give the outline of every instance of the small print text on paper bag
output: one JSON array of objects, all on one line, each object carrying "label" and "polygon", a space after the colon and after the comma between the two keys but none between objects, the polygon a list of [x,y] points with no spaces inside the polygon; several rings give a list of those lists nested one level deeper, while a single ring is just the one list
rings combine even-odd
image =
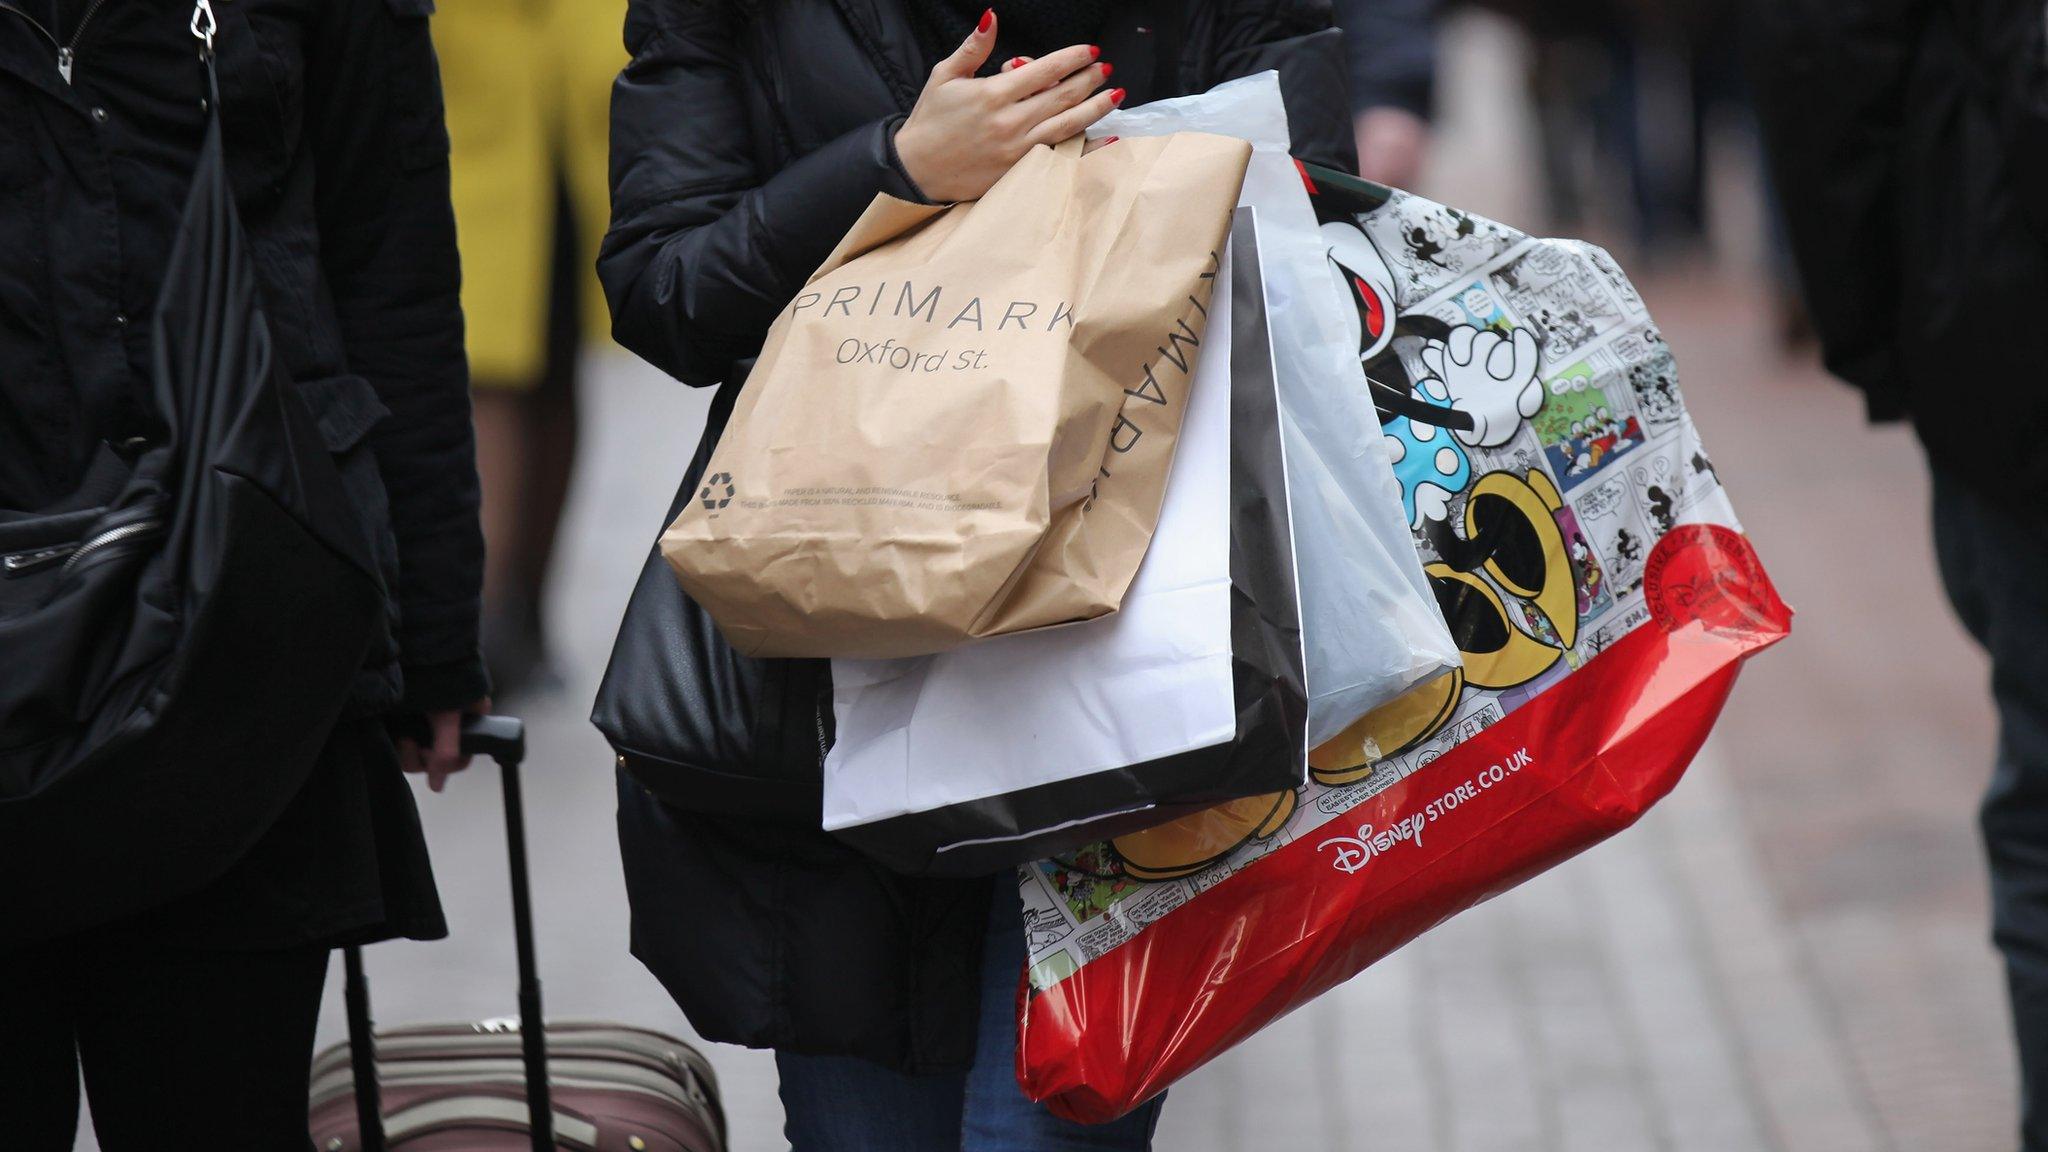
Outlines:
[{"label": "small print text on paper bag", "polygon": [[972,638],[1090,618],[1115,610],[1151,539],[1206,318],[1209,285],[1250,149],[1240,141],[1193,133],[1122,142],[1084,157],[1075,149],[1034,149],[980,201],[935,208],[879,197],[777,320],[707,470],[704,489],[664,535],[663,549],[682,582],[740,651],[753,655],[903,656],[943,650]]}]

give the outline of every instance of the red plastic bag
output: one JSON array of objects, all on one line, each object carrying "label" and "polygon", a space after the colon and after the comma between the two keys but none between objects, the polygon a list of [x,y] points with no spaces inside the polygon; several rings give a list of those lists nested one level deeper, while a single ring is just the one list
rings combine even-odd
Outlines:
[{"label": "red plastic bag", "polygon": [[1787,635],[1791,618],[1741,531],[1677,396],[1673,364],[1639,297],[1604,252],[1575,242],[1539,240],[1429,202],[1312,169],[1307,173],[1340,281],[1358,306],[1360,345],[1400,476],[1424,562],[1466,666],[1369,716],[1310,756],[1312,783],[1300,790],[1243,800],[1023,870],[1021,881],[1031,958],[1020,1003],[1018,1075],[1027,1093],[1066,1117],[1097,1123],[1125,1113],[1236,1043],[1458,912],[1517,884],[1629,825],[1674,786],[1717,717],[1743,659]]}]

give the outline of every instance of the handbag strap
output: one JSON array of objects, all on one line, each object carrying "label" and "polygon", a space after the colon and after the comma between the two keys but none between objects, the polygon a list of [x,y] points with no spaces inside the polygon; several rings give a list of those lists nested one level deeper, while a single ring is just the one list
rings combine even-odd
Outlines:
[{"label": "handbag strap", "polygon": [[217,122],[220,115],[220,96],[214,49],[214,37],[219,27],[209,0],[196,0],[190,23],[190,29],[194,37],[200,41],[199,53],[206,72],[208,84],[208,94],[206,109],[211,119]]}]

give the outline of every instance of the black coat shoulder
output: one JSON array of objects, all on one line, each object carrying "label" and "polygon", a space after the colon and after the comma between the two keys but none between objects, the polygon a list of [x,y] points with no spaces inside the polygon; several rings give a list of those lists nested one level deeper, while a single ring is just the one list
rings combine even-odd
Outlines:
[{"label": "black coat shoulder", "polygon": [[2048,310],[2048,25],[2036,0],[1836,0],[1828,3],[1752,0],[1743,19],[1759,121],[1801,283],[1830,371],[1863,391],[1874,419],[1911,418],[1934,463],[2030,518],[2048,501],[2048,400],[2030,344],[2016,334],[2026,318]]}]

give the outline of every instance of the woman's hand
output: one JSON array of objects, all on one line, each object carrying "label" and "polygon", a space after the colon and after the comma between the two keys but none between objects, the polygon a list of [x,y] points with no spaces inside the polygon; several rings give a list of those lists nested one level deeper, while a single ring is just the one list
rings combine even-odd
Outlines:
[{"label": "woman's hand", "polygon": [[425,713],[422,733],[417,734],[427,738],[424,743],[414,735],[401,735],[397,741],[401,767],[408,773],[426,773],[429,787],[434,793],[442,791],[447,777],[468,767],[470,758],[461,754],[459,733],[465,716],[487,714],[491,708],[491,700],[486,697],[464,708]]},{"label": "woman's hand", "polygon": [[[1090,137],[1084,142],[1083,155],[1088,154],[1108,145],[1117,142],[1120,138],[1116,136]],[[1030,63],[1034,58],[1026,56],[1018,56],[1010,59],[1002,66],[1002,71],[1006,73]],[[1121,100],[1120,95],[1122,90],[1118,90],[1118,98],[1115,103],[1120,104]]]},{"label": "woman's hand", "polygon": [[993,77],[976,77],[996,43],[996,19],[990,10],[954,54],[936,64],[915,106],[895,135],[895,148],[905,170],[926,197],[937,202],[978,199],[1035,144],[1054,144],[1082,131],[1122,103],[1124,89],[1096,92],[1112,73],[1112,65],[1098,61],[1099,47],[1080,44],[1010,67]]}]

